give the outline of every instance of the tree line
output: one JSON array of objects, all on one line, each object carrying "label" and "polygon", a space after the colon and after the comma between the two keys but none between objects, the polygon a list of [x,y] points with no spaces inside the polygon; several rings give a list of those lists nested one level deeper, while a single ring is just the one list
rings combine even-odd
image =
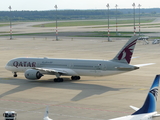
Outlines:
[{"label": "tree line", "polygon": [[[59,10],[56,12],[55,10],[41,11],[5,11],[0,11],[0,20],[1,22],[5,21],[9,21],[11,17],[12,21],[34,21],[51,20],[55,20],[57,16],[58,21],[59,20],[66,20],[89,19],[104,19],[108,18],[108,11],[107,9],[105,10]],[[119,10],[114,9],[110,9],[109,12],[110,19],[111,18],[115,18],[115,16],[122,17],[132,17],[133,11],[133,9],[117,9]],[[141,16],[148,16],[148,14],[153,16],[154,15],[159,15],[160,11],[159,7],[154,9],[141,9]],[[139,11],[137,8],[136,10],[136,14],[137,16]]]}]

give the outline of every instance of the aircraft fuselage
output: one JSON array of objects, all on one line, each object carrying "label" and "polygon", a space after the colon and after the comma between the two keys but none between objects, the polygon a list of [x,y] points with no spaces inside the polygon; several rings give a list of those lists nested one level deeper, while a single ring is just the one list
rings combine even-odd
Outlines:
[{"label": "aircraft fuselage", "polygon": [[[16,58],[9,61],[6,66],[6,69],[11,71],[14,72],[24,72],[28,69],[37,68],[48,68],[52,69],[52,68],[56,70],[56,69],[60,69],[67,73],[68,76],[101,76],[112,75],[125,72],[127,71],[125,70],[129,71],[137,69],[136,67],[128,64],[125,64],[111,61],[99,60],[92,60],[74,59],[59,59],[41,58]],[[127,69],[119,69],[117,68],[121,68],[122,67]],[[44,74],[45,74],[44,70],[43,73]]]}]

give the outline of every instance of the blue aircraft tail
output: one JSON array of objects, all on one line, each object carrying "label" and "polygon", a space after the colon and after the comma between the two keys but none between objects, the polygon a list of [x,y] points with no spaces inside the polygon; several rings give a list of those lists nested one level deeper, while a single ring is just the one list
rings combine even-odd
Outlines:
[{"label": "blue aircraft tail", "polygon": [[160,75],[156,75],[155,79],[151,87],[147,97],[144,103],[144,104],[139,110],[132,114],[133,115],[142,114],[147,113],[151,113],[156,111],[156,105],[158,93],[158,89],[160,80]]}]

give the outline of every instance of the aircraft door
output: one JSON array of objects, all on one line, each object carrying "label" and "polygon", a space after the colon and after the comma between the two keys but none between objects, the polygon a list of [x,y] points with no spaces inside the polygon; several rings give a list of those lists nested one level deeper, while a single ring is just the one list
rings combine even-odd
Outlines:
[{"label": "aircraft door", "polygon": [[107,69],[107,67],[104,63],[103,67],[103,71],[106,71]]},{"label": "aircraft door", "polygon": [[102,70],[102,64],[97,64],[99,65],[95,66],[96,70]]},{"label": "aircraft door", "polygon": [[96,70],[104,71],[107,70],[107,66],[104,64],[98,64],[98,66],[96,66]]},{"label": "aircraft door", "polygon": [[102,64],[99,64],[95,66],[95,71],[97,75],[100,75],[103,67],[102,68]]},{"label": "aircraft door", "polygon": [[67,65],[68,67],[68,68],[72,69],[74,65],[71,63]]}]

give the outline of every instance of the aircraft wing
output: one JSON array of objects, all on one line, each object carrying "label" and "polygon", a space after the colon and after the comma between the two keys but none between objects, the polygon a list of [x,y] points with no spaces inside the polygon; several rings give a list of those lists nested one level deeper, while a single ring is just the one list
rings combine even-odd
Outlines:
[{"label": "aircraft wing", "polygon": [[148,63],[144,64],[139,64],[133,66],[141,67],[151,65],[156,64],[154,63]]},{"label": "aircraft wing", "polygon": [[58,73],[58,74],[63,75],[77,75],[77,73],[71,69],[61,68],[47,68],[44,67],[40,68],[34,68],[32,69],[39,70],[46,73],[47,74],[53,74],[54,75]]}]

